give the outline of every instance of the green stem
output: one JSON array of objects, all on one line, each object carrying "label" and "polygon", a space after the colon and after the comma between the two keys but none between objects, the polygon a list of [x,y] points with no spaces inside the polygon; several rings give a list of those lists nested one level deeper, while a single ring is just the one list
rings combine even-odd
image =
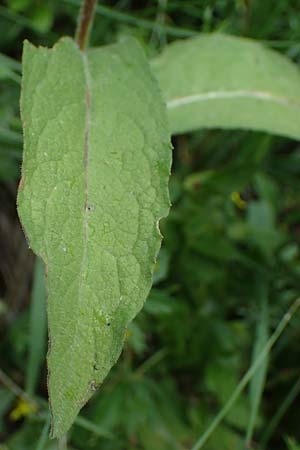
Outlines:
[{"label": "green stem", "polygon": [[300,378],[297,378],[296,382],[293,385],[290,391],[269,423],[267,427],[264,432],[261,443],[261,449],[265,449],[271,437],[273,432],[278,426],[278,425],[288,409],[295,399],[299,394],[300,390]]},{"label": "green stem", "polygon": [[83,0],[79,14],[78,19],[77,29],[75,35],[75,39],[81,51],[84,51],[88,45],[90,33],[94,17],[97,0]]},{"label": "green stem", "polygon": [[0,384],[2,384],[9,390],[17,397],[23,399],[29,403],[36,405],[36,404],[35,400],[20,388],[2,369],[0,369]]},{"label": "green stem", "polygon": [[[2,384],[17,397],[21,398],[35,406],[40,407],[45,410],[48,406],[46,399],[35,397],[29,395],[22,389],[0,368],[0,384]],[[87,419],[81,416],[77,416],[74,422],[81,428],[93,433],[97,436],[106,438],[107,439],[114,439],[114,435],[105,429],[98,425],[91,422]],[[41,418],[46,421],[47,421],[49,417],[49,412],[38,411],[37,418]]]},{"label": "green stem", "polygon": [[67,434],[66,434],[61,438],[59,439],[58,444],[58,449],[61,450],[67,450]]},{"label": "green stem", "polygon": [[48,433],[50,426],[50,414],[48,414],[48,416],[46,420],[39,439],[37,445],[36,450],[44,450],[46,447],[47,442],[48,438]]},{"label": "green stem", "polygon": [[251,379],[258,368],[262,363],[286,327],[297,310],[300,306],[300,298],[297,298],[278,324],[275,330],[269,339],[261,352],[250,367],[241,380],[229,399],[222,409],[213,420],[202,436],[200,437],[192,448],[192,450],[201,450],[205,444],[219,424],[220,424],[239,396]]}]

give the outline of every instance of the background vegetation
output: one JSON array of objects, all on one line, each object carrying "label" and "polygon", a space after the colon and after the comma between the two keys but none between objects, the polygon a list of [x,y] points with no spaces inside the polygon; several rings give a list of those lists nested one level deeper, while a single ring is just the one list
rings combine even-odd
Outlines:
[{"label": "background vegetation", "polygon": [[[174,164],[170,186],[173,206],[169,217],[163,224],[164,241],[155,275],[154,286],[143,310],[130,328],[122,357],[92,401],[86,406],[68,436],[68,448],[80,450],[189,450],[224,405],[246,371],[300,290],[300,155],[298,142],[259,133],[210,130],[174,138]],[[26,0],[8,0],[0,3],[0,286],[0,450],[56,449],[58,444],[47,439],[49,419],[46,401],[46,342],[45,299],[42,271],[25,242],[17,217],[15,204],[22,152],[22,135],[19,115],[20,65],[23,38],[50,47],[60,36],[74,33],[79,0],[50,1]],[[255,38],[280,51],[296,62],[300,61],[300,0],[215,0],[156,0],[101,1],[92,35],[92,45],[109,43],[125,35],[135,35],[151,58],[170,41],[203,32],[218,31]],[[295,450],[300,448],[299,412],[300,388],[300,317],[297,313],[261,368],[204,447],[208,450],[258,449]]]}]

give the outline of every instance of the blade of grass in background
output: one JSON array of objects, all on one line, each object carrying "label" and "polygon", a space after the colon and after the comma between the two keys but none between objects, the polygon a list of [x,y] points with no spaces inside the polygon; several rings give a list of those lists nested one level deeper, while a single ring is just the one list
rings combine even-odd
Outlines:
[{"label": "blade of grass in background", "polygon": [[274,431],[277,427],[283,417],[300,392],[300,378],[297,378],[296,382],[293,385],[287,396],[285,398],[269,423],[267,427],[264,432],[261,442],[261,449],[265,449]]},{"label": "blade of grass in background", "polygon": [[46,446],[48,439],[48,434],[50,426],[50,414],[48,414],[48,416],[46,420],[41,434],[36,447],[36,450],[43,450],[47,447]]},{"label": "blade of grass in background", "polygon": [[22,68],[21,63],[14,59],[2,53],[0,53],[0,62],[2,66],[3,64],[20,73],[21,73]]},{"label": "blade of grass in background", "polygon": [[80,427],[86,430],[91,432],[100,437],[104,437],[108,439],[114,439],[114,435],[108,431],[97,424],[94,423],[84,417],[80,416],[77,416],[74,423]]},{"label": "blade of grass in background", "polygon": [[[74,426],[78,426],[84,430],[94,434],[94,435],[99,437],[104,438],[111,440],[115,439],[115,438],[114,434],[97,424],[82,416],[77,416],[74,423]],[[48,404],[44,399],[40,398],[38,400],[40,405],[43,407],[47,408]],[[42,412],[40,415],[44,420],[47,420],[48,415],[48,411],[47,413]]]},{"label": "blade of grass in background", "polygon": [[[34,415],[38,411],[36,418],[40,418],[46,422],[49,416],[48,406],[48,402],[44,399],[40,397],[34,397],[22,390],[0,367],[0,383],[4,385],[4,387],[16,397],[23,399],[31,404],[39,407],[33,413]],[[92,422],[88,419],[81,416],[77,416],[75,420],[75,425],[85,430],[93,433],[97,436],[102,437],[109,439],[114,439],[115,437],[111,432],[100,426]],[[2,410],[3,406],[1,402],[0,415]],[[47,408],[47,412],[42,411]]]},{"label": "blade of grass in background", "polygon": [[166,32],[164,28],[166,19],[167,0],[158,0],[157,5],[156,20],[154,29],[151,36],[150,41],[153,45],[157,39],[157,42],[159,47],[164,47],[167,43],[167,39]]},{"label": "blade of grass in background", "polygon": [[17,61],[2,53],[0,53],[0,80],[11,80],[15,82],[19,85],[21,84],[21,78],[20,74],[21,70],[21,64]]},{"label": "blade of grass in background", "polygon": [[16,132],[8,129],[6,129],[0,126],[0,141],[6,143],[14,145],[18,144],[22,144],[23,140],[21,133]]},{"label": "blade of grass in background", "polygon": [[300,450],[300,446],[295,440],[291,438],[287,438],[286,441],[288,448],[288,450]]},{"label": "blade of grass in background", "polygon": [[[257,277],[256,288],[256,297],[259,303],[259,316],[257,317],[256,332],[252,358],[252,364],[253,364],[265,347],[268,341],[269,334],[268,330],[269,326],[269,316],[268,293],[268,289],[267,282],[261,278]],[[268,364],[268,353],[254,374],[250,382],[249,390],[251,411],[246,436],[246,447],[250,445],[257,420],[260,405],[265,383]]]},{"label": "blade of grass in background", "polygon": [[14,399],[14,394],[6,388],[1,386],[0,387],[0,433],[3,426],[4,429],[4,418]]},{"label": "blade of grass in background", "polygon": [[29,395],[33,395],[36,389],[41,368],[45,355],[47,327],[46,322],[46,295],[44,275],[44,266],[42,262],[38,257],[35,261],[34,278],[30,310],[30,329],[29,350],[29,354],[26,377],[26,391]]},{"label": "blade of grass in background", "polygon": [[[25,28],[32,30],[36,33],[40,34],[44,34],[45,30],[40,29],[36,24],[36,23],[28,18],[21,14],[19,14],[12,10],[0,5],[0,17],[2,17],[13,23],[13,24],[17,24]],[[48,38],[54,39],[58,38],[57,37],[56,33],[53,32],[49,30],[48,29],[47,34]]]},{"label": "blade of grass in background", "polygon": [[200,438],[196,442],[192,449],[193,450],[201,450],[215,430],[223,420],[242,392],[254,375],[257,370],[265,360],[266,358],[288,324],[293,316],[300,306],[300,298],[297,298],[292,304],[286,314],[282,318],[273,333],[260,353],[247,371],[230,397],[219,413],[214,419],[210,425]]},{"label": "blade of grass in background", "polygon": [[[187,29],[181,27],[171,26],[161,23],[144,19],[119,11],[115,9],[100,5],[96,6],[96,13],[120,22],[132,25],[152,31],[154,30],[158,31],[159,30],[169,35],[177,37],[189,37],[194,36],[199,34],[198,32],[193,30]],[[64,4],[65,3],[78,7],[80,4],[80,0],[64,0]]]}]

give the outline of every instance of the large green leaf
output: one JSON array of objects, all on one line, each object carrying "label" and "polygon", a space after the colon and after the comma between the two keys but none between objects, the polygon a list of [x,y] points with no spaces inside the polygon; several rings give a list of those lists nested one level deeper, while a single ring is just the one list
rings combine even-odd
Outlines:
[{"label": "large green leaf", "polygon": [[300,139],[300,74],[297,66],[281,55],[251,40],[215,34],[176,42],[167,46],[163,53],[152,62],[152,67],[160,83],[167,105],[171,128],[174,134],[206,127],[241,128],[265,131]]},{"label": "large green leaf", "polygon": [[167,187],[171,155],[165,108],[156,83],[140,48],[133,40],[82,53],[71,39],[63,38],[51,50],[25,43],[23,59],[23,83],[21,105],[25,144],[22,177],[18,199],[19,214],[33,251],[42,257],[47,267],[48,311],[50,346],[48,359],[49,373],[49,393],[53,420],[52,436],[60,436],[68,429],[77,413],[102,381],[120,354],[127,325],[141,308],[150,288],[154,264],[161,240],[158,225],[159,219],[167,214],[169,206]]}]

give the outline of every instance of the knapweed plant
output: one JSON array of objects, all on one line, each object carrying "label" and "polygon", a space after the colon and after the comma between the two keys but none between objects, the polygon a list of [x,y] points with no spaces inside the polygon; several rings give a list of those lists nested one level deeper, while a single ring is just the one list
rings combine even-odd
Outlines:
[{"label": "knapweed plant", "polygon": [[49,350],[48,357],[48,387],[52,418],[52,437],[60,437],[68,430],[79,411],[100,385],[120,355],[128,325],[141,309],[151,286],[153,270],[161,241],[159,221],[169,213],[168,185],[171,163],[170,135],[206,127],[237,128],[260,130],[300,139],[300,76],[298,68],[289,60],[253,41],[219,34],[203,35],[171,44],[153,61],[148,62],[140,45],[133,38],[99,48],[88,48],[88,39],[96,4],[96,0],[85,0],[82,5],[75,40],[64,36],[50,49],[34,46],[28,42],[24,42],[21,111],[24,134],[24,156],[18,198],[18,212],[32,250],[45,262],[48,297]]}]

